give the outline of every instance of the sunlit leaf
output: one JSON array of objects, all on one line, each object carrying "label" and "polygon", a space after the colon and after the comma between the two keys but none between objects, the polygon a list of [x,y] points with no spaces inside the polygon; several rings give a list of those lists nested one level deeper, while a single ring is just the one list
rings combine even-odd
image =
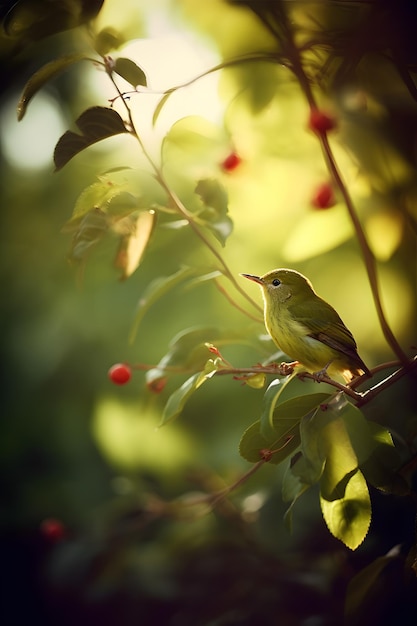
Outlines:
[{"label": "sunlit leaf", "polygon": [[135,88],[139,85],[143,86],[147,86],[147,81],[146,76],[143,70],[135,63],[131,59],[125,58],[118,58],[115,62],[114,67],[114,71],[118,74],[123,78]]},{"label": "sunlit leaf", "polygon": [[211,326],[197,326],[195,327],[187,328],[176,335],[169,344],[169,348],[156,367],[148,371],[146,375],[147,382],[166,375],[167,371],[171,371],[176,369],[180,372],[186,370],[202,371],[207,364],[207,358],[209,351],[207,344],[212,343],[217,345],[222,344],[231,344],[243,339],[243,335],[240,333],[228,328],[219,328]]},{"label": "sunlit leaf", "polygon": [[202,383],[200,373],[196,373],[184,382],[179,389],[178,389],[170,396],[164,409],[160,425],[162,426],[178,417],[182,411],[187,401],[190,397]]},{"label": "sunlit leaf", "polygon": [[29,79],[24,88],[17,107],[17,115],[18,121],[22,120],[26,112],[29,103],[36,93],[49,81],[53,79],[70,67],[81,60],[86,60],[85,55],[79,54],[71,54],[56,59],[48,63],[41,68]]},{"label": "sunlit leaf", "polygon": [[101,140],[118,134],[127,133],[127,129],[120,115],[114,110],[110,108],[97,106],[88,109],[82,113],[76,121],[76,124],[80,130],[81,134],[74,133],[73,131],[67,131],[59,140],[55,148],[54,155],[54,159],[56,170],[60,169],[72,158],[86,148]]},{"label": "sunlit leaf", "polygon": [[71,218],[68,223],[68,225],[77,221],[94,208],[98,208],[104,211],[107,204],[112,198],[120,194],[123,190],[123,186],[115,184],[108,178],[103,177],[102,179],[86,187],[77,198]]},{"label": "sunlit leaf", "polygon": [[339,394],[335,397],[328,396],[323,401],[316,405],[315,409],[305,416],[300,425],[301,445],[303,456],[302,463],[298,465],[298,470],[305,468],[305,472],[302,476],[302,481],[313,484],[319,480],[325,467],[327,448],[323,446],[322,435],[323,430],[328,424],[336,419],[340,419],[339,414],[346,404],[346,400],[342,394]]},{"label": "sunlit leaf", "polygon": [[350,475],[358,469],[358,458],[355,453],[343,419],[339,416],[334,419],[331,419],[325,426],[320,429],[320,447],[324,454],[325,458],[325,463],[323,473],[320,482],[321,491],[324,498],[330,501],[338,499],[344,495],[344,489]]},{"label": "sunlit leaf", "polygon": [[221,359],[218,358],[214,359],[208,359],[205,365],[203,370],[200,374],[199,378],[197,381],[196,388],[198,388],[206,381],[213,377],[218,370],[221,366]]},{"label": "sunlit leaf", "polygon": [[[156,221],[156,212],[152,211],[140,211],[132,226],[132,231],[123,236],[120,244],[115,263],[116,267],[121,269],[121,279],[127,279],[136,270],[140,263],[154,229]],[[128,219],[133,220],[130,217]]]},{"label": "sunlit leaf", "polygon": [[170,97],[175,90],[173,89],[168,91],[167,91],[158,103],[154,111],[152,119],[152,124],[155,125],[162,110],[169,97]]},{"label": "sunlit leaf", "polygon": [[219,270],[215,270],[199,275],[192,279],[190,279],[184,287],[184,291],[187,291],[202,283],[214,280],[223,275]]},{"label": "sunlit leaf", "polygon": [[256,389],[260,389],[264,387],[265,385],[266,379],[266,375],[262,373],[257,373],[250,375],[248,375],[244,380],[245,384],[252,388]]},{"label": "sunlit leaf", "polygon": [[371,520],[371,504],[367,484],[362,474],[358,469],[350,478],[346,486],[343,498],[330,501],[326,499],[321,495],[320,502],[323,516],[330,532],[352,550],[354,550],[362,543],[368,532]]}]

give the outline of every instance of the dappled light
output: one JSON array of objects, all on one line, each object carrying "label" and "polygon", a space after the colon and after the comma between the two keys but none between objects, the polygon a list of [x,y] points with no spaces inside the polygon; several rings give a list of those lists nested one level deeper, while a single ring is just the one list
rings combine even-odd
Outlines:
[{"label": "dappled light", "polygon": [[175,426],[171,429],[158,429],[160,419],[156,409],[132,402],[128,404],[119,402],[115,397],[102,397],[94,411],[93,422],[93,432],[100,450],[112,464],[120,470],[132,471],[139,470],[152,472],[166,476],[179,471],[183,468],[192,463],[197,451],[197,444],[183,428]]},{"label": "dappled light", "polygon": [[399,3],[268,0],[96,0],[4,2],[0,10],[1,236],[4,414],[0,444],[5,499],[0,521],[6,554],[6,624],[130,626],[140,623],[173,626],[312,626],[414,625],[416,610],[416,314],[417,156],[416,9],[411,0]]}]

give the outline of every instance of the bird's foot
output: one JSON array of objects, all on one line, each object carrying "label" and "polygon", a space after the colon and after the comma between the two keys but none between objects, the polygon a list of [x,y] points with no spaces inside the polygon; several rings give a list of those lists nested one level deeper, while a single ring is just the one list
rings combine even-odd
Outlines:
[{"label": "bird's foot", "polygon": [[327,372],[327,368],[323,368],[323,369],[316,372],[312,373],[312,376],[315,381],[319,383],[324,382],[331,379]]},{"label": "bird's foot", "polygon": [[306,372],[300,372],[297,376],[302,380],[307,376],[311,379],[318,383],[323,382],[330,380],[331,380],[331,378],[327,372],[328,367],[329,367],[332,362],[333,361],[330,361],[322,369],[312,373]]}]

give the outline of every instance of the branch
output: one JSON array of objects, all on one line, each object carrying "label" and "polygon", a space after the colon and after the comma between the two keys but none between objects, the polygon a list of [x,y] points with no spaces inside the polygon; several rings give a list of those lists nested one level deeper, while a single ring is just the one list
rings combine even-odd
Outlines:
[{"label": "branch", "polygon": [[227,264],[219,252],[206,236],[192,215],[166,181],[161,170],[154,161],[136,130],[132,115],[131,110],[123,94],[119,88],[114,78],[112,66],[106,64],[106,70],[119,96],[121,97],[128,116],[129,125],[131,130],[131,134],[136,138],[145,157],[153,170],[156,179],[167,194],[169,198],[176,208],[178,213],[186,220],[191,228],[197,236],[209,250],[222,267],[222,272],[230,281],[235,289],[255,308],[259,311],[263,310],[249,295],[237,281]]},{"label": "branch", "polygon": [[406,368],[409,359],[398,343],[386,319],[382,304],[377,274],[375,258],[369,245],[349,193],[345,185],[338,168],[326,134],[320,135],[320,140],[324,155],[330,172],[334,181],[341,193],[355,230],[358,242],[361,250],[369,280],[376,310],[382,331],[388,344]]}]

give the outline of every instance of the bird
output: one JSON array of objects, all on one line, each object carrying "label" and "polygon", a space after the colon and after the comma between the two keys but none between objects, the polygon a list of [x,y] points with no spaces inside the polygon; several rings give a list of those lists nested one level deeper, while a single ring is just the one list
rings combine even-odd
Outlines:
[{"label": "bird", "polygon": [[316,293],[309,279],[294,269],[280,268],[268,272],[262,276],[247,274],[240,275],[256,283],[261,287],[264,305],[264,319],[266,328],[277,347],[295,361],[291,365],[301,365],[310,373],[316,375],[318,380],[339,375],[349,384],[357,376],[373,376],[359,355],[354,337],[343,322],[336,310]]}]

